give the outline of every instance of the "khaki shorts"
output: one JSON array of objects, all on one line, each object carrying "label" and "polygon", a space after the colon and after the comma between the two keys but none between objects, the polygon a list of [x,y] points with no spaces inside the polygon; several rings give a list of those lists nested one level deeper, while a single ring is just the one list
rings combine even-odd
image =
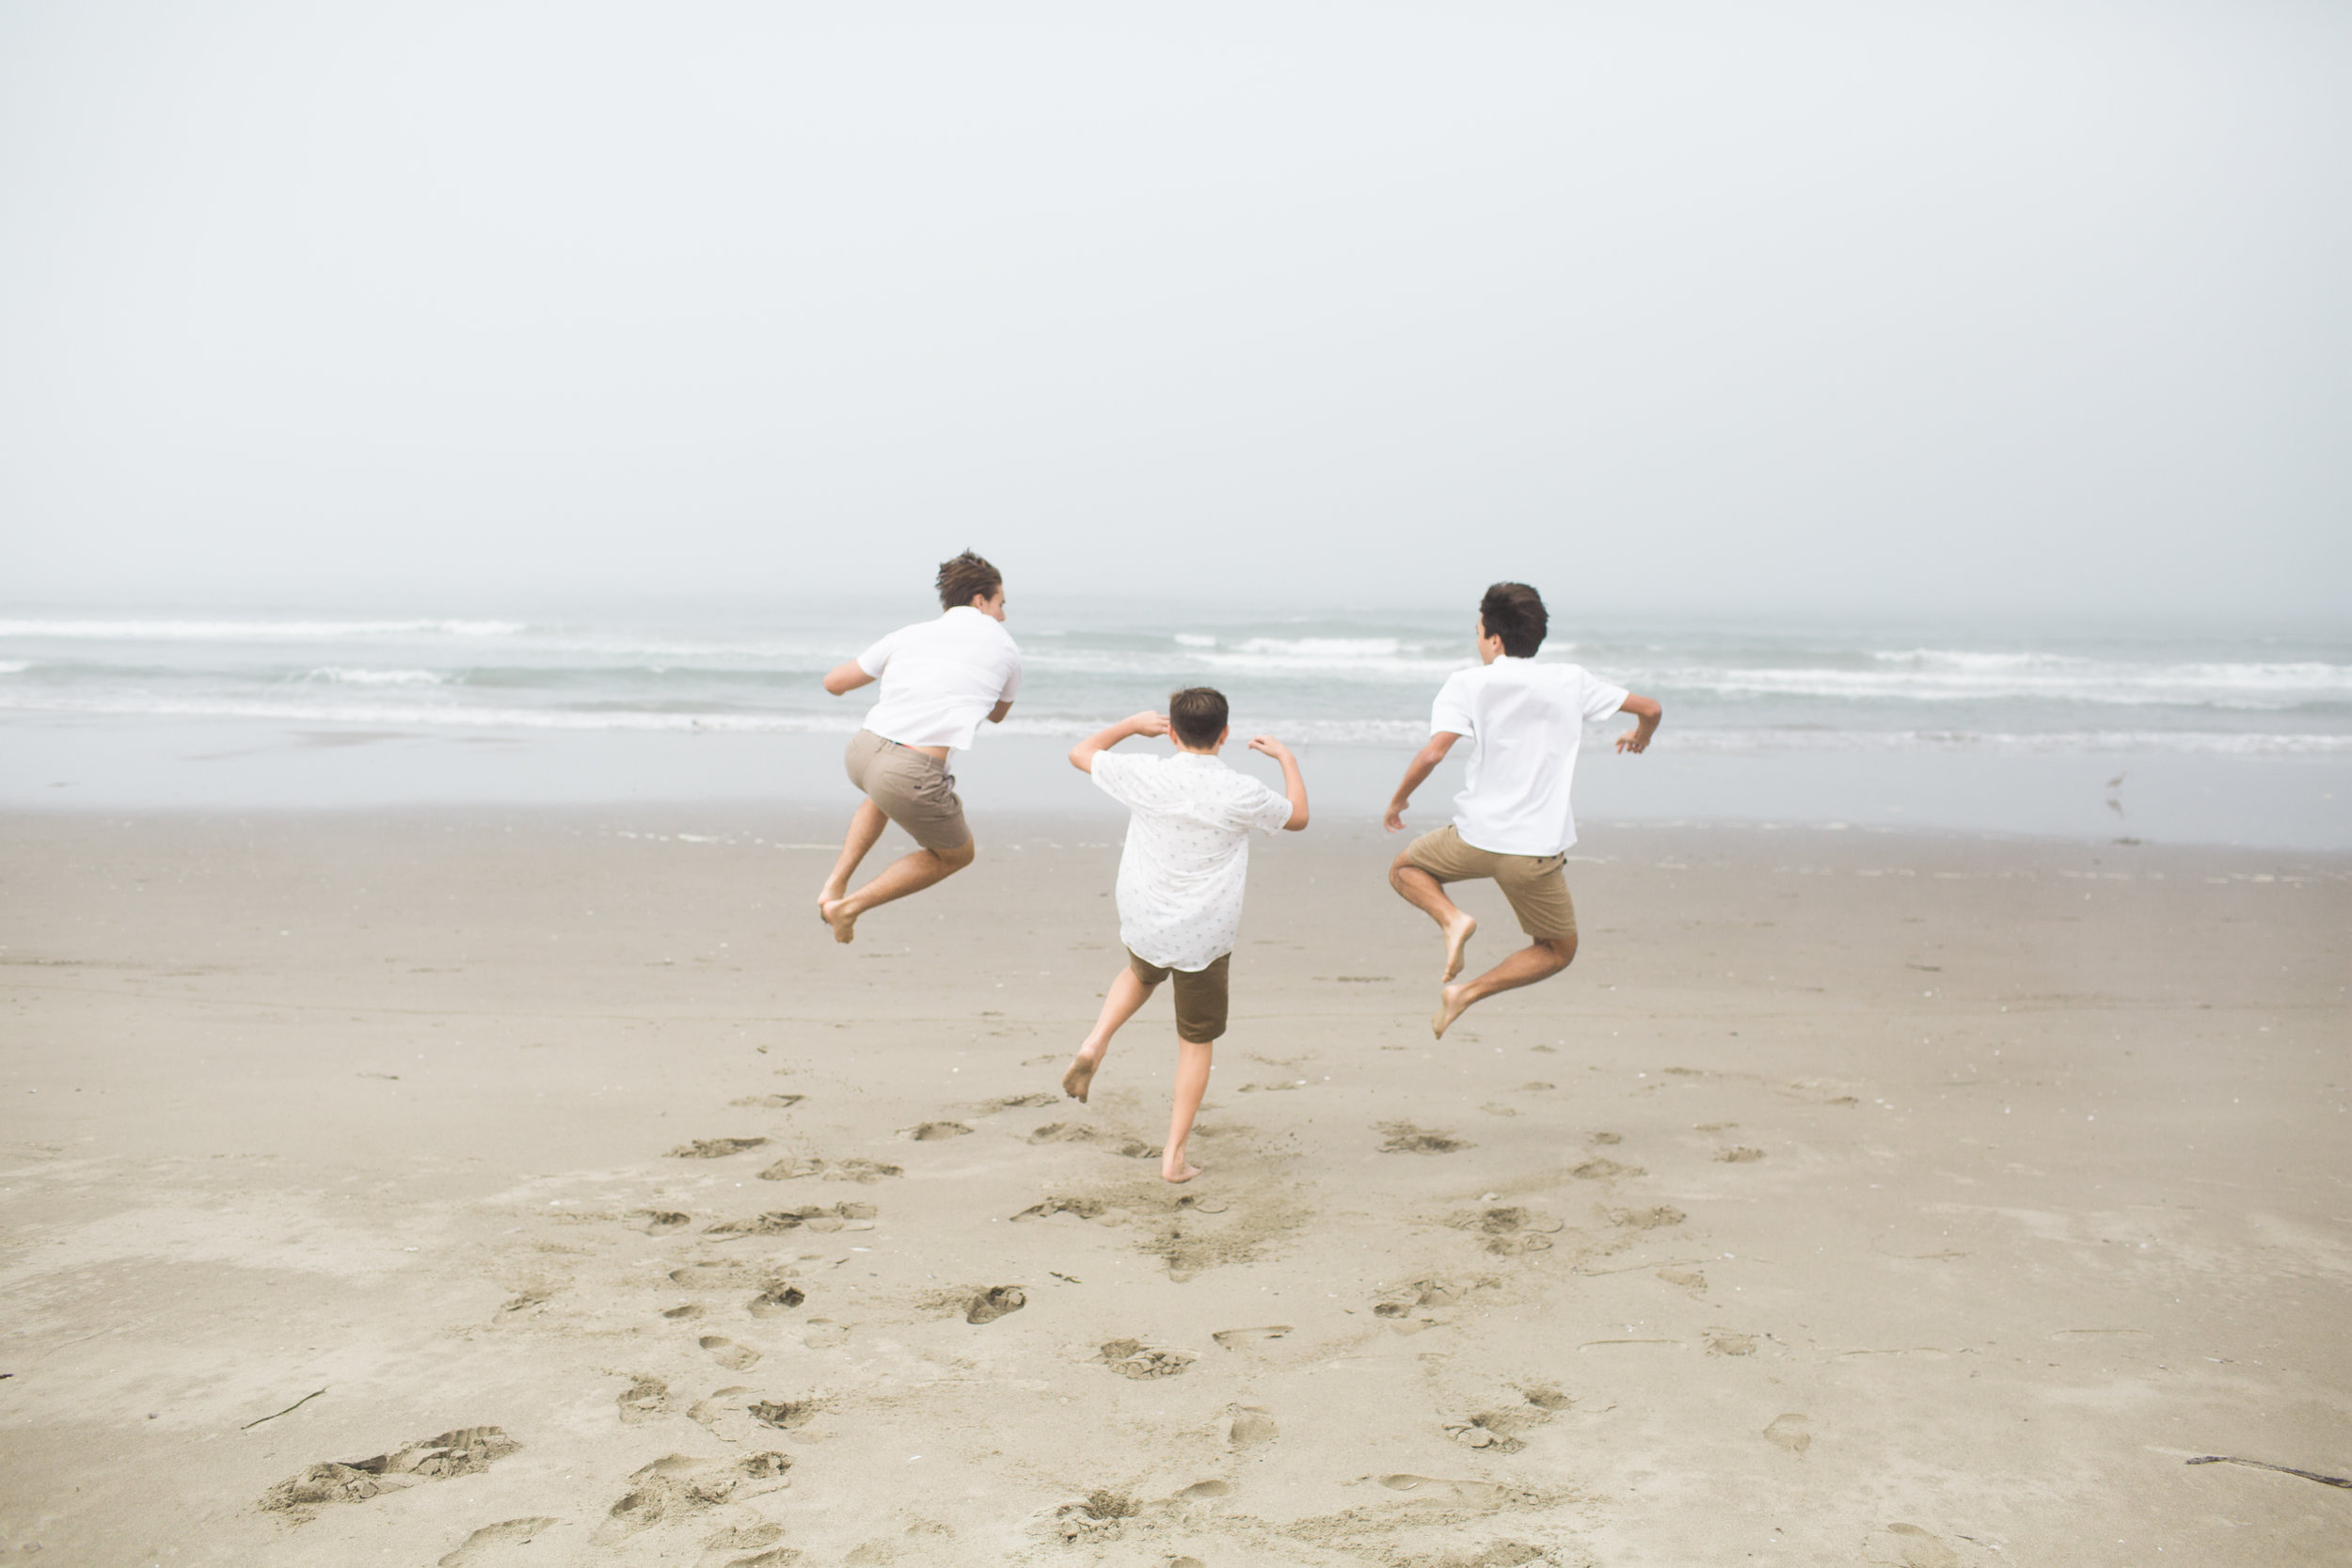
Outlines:
[{"label": "khaki shorts", "polygon": [[849,778],[884,815],[928,850],[943,852],[961,848],[972,839],[946,765],[924,752],[862,730],[850,741],[845,759]]},{"label": "khaki shorts", "polygon": [[1406,860],[1442,883],[1487,878],[1496,881],[1527,935],[1537,940],[1573,941],[1576,936],[1575,915],[1564,871],[1565,854],[1541,857],[1501,853],[1478,848],[1464,843],[1452,824],[1416,838],[1406,849]]},{"label": "khaki shorts", "polygon": [[1213,1043],[1228,1027],[1230,953],[1222,955],[1200,971],[1181,971],[1152,964],[1128,950],[1130,971],[1148,987],[1154,987],[1173,974],[1177,1031],[1181,1040],[1195,1043]]}]

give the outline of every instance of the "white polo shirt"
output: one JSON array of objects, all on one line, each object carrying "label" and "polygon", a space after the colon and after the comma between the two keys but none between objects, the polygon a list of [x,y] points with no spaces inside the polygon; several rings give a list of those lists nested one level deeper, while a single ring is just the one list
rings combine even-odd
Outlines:
[{"label": "white polo shirt", "polygon": [[1433,707],[1432,731],[1467,736],[1471,743],[1464,790],[1454,798],[1456,832],[1466,844],[1490,852],[1546,857],[1563,852],[1577,841],[1569,794],[1584,725],[1620,708],[1629,693],[1574,664],[1544,663],[1504,656],[1488,664],[1456,673],[1443,685]]},{"label": "white polo shirt", "polygon": [[880,681],[880,699],[865,718],[864,728],[905,746],[971,747],[978,725],[1000,701],[1011,701],[1020,687],[1022,665],[1017,646],[999,621],[968,604],[950,609],[935,620],[908,626],[883,637],[858,657],[858,667]]},{"label": "white polo shirt", "polygon": [[1133,812],[1116,883],[1121,940],[1134,955],[1154,965],[1183,971],[1201,970],[1231,950],[1236,941],[1247,876],[1249,831],[1278,832],[1291,820],[1291,801],[1262,783],[1236,771],[1214,755],[1179,752],[1170,756],[1121,755],[1104,750],[1091,759],[1094,784]]}]

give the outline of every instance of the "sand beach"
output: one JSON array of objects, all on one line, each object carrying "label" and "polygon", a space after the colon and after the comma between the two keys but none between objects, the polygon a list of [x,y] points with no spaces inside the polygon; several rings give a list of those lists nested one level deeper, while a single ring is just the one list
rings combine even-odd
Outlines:
[{"label": "sand beach", "polygon": [[[811,813],[619,805],[607,809],[0,817],[0,1096],[4,1096],[0,1551],[44,1563],[727,1564],[2307,1563],[2352,1560],[2352,1491],[2318,1479],[2352,1474],[2346,1026],[2352,862],[2318,853],[1722,827],[1590,826],[1570,867],[1585,939],[1566,976],[1486,1004],[1433,1044],[1434,933],[1383,886],[1388,842],[1342,820],[1258,849],[1226,1037],[1184,1188],[1155,1178],[1172,1052],[1164,997],[1122,1034],[1087,1107],[1055,1090],[1116,963],[1114,823],[991,816],[976,868],[832,943],[807,906],[838,824]],[[1474,963],[1516,935],[1487,889]]]}]

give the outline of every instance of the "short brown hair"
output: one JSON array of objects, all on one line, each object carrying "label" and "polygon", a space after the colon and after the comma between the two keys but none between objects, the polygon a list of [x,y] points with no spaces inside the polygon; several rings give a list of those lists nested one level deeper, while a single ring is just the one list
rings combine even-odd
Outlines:
[{"label": "short brown hair", "polygon": [[1171,728],[1177,739],[1186,746],[1197,750],[1214,746],[1228,727],[1230,711],[1227,699],[1221,692],[1210,688],[1189,688],[1172,693],[1168,702],[1168,715]]},{"label": "short brown hair", "polygon": [[1480,603],[1480,616],[1486,635],[1501,639],[1506,656],[1524,658],[1534,657],[1548,634],[1548,614],[1539,594],[1532,586],[1515,582],[1502,582],[1489,586]]},{"label": "short brown hair", "polygon": [[936,586],[943,607],[948,609],[970,605],[974,597],[993,598],[1002,587],[1002,577],[989,562],[967,549],[939,566]]}]

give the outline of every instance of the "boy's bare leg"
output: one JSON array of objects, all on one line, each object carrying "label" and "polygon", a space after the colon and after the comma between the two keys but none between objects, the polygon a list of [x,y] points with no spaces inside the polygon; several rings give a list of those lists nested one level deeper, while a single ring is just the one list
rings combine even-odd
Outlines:
[{"label": "boy's bare leg", "polygon": [[1126,1022],[1152,994],[1153,988],[1145,984],[1130,967],[1123,967],[1107,989],[1098,1019],[1064,1075],[1062,1085],[1066,1095],[1086,1103],[1092,1078],[1115,1032]]},{"label": "boy's bare leg", "polygon": [[1185,1160],[1185,1145],[1210,1077],[1213,1053],[1212,1043],[1179,1040],[1180,1054],[1174,1080],[1173,1105],[1169,1132],[1164,1151],[1162,1175],[1169,1182],[1185,1182],[1201,1173]]},{"label": "boy's bare leg", "polygon": [[1476,930],[1476,921],[1452,902],[1436,878],[1400,854],[1391,867],[1390,879],[1393,888],[1409,902],[1430,915],[1445,933],[1446,948],[1441,984],[1454,980],[1463,968],[1467,944]]},{"label": "boy's bare leg", "polygon": [[898,859],[860,890],[819,905],[821,915],[834,931],[836,942],[846,943],[853,941],[855,921],[865,911],[927,888],[972,863],[977,852],[975,843],[969,839],[958,848],[944,852],[919,848]]},{"label": "boy's bare leg", "polygon": [[1534,984],[1564,970],[1572,961],[1576,949],[1575,937],[1561,939],[1537,939],[1528,947],[1513,953],[1488,972],[1470,981],[1442,987],[1440,1007],[1431,1019],[1434,1037],[1440,1037],[1464,1010],[1481,999],[1501,991]]},{"label": "boy's bare leg", "polygon": [[851,878],[866,856],[871,850],[887,825],[887,816],[868,799],[862,801],[845,836],[843,847],[834,866],[820,889],[818,900],[820,918],[824,917],[825,906],[845,895]]}]

